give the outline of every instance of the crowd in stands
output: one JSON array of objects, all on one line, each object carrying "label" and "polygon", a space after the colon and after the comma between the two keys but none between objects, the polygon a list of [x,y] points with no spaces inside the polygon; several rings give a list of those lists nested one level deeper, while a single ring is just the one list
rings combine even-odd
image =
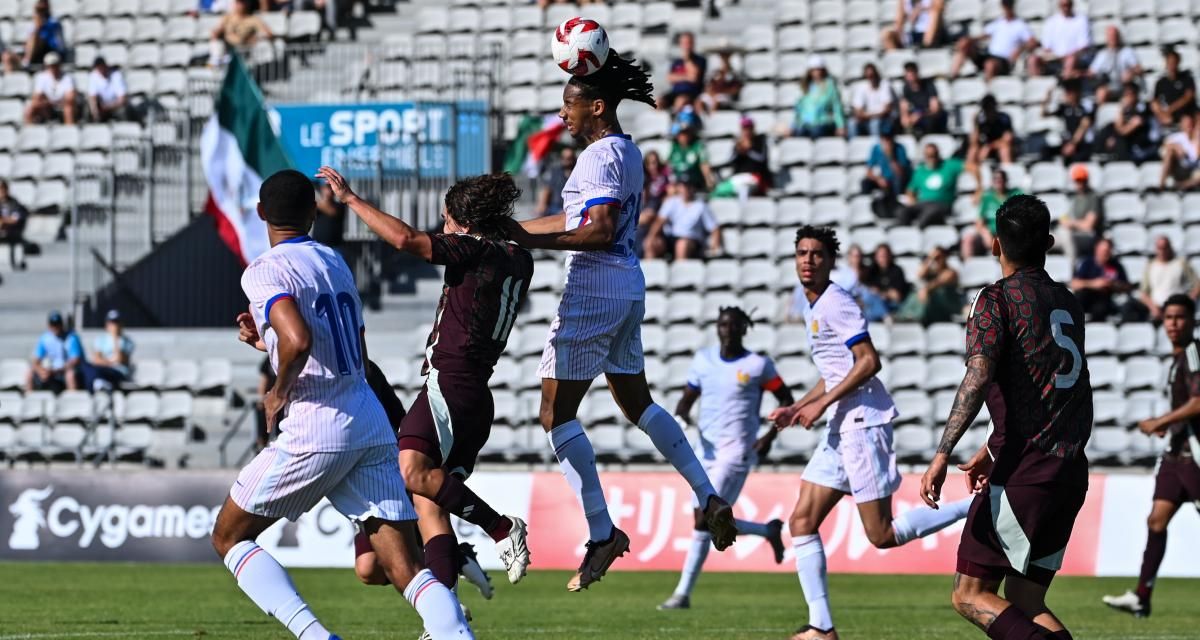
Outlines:
[{"label": "crowd in stands", "polygon": [[104,331],[94,339],[91,353],[85,353],[82,341],[77,333],[68,327],[61,313],[52,310],[47,319],[47,328],[39,338],[34,348],[25,382],[25,391],[46,390],[55,392],[68,391],[104,391],[116,388],[131,377],[134,342],[125,334],[120,313],[116,309],[107,312]]}]

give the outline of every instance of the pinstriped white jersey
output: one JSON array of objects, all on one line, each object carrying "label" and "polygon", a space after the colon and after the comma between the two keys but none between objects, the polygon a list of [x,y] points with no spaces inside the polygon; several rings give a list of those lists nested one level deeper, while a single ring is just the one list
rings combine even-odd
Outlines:
[{"label": "pinstriped white jersey", "polygon": [[594,142],[580,153],[575,167],[562,191],[567,231],[590,223],[588,211],[591,207],[604,204],[620,206],[612,247],[605,250],[570,252],[566,259],[566,276],[565,291],[585,295],[612,299],[643,300],[645,295],[645,282],[635,250],[637,223],[640,212],[644,176],[641,152],[628,135],[613,134]]},{"label": "pinstriped white jersey", "polygon": [[[807,297],[802,296],[805,322],[810,350],[815,364],[825,384],[826,391],[832,390],[846,378],[854,363],[854,357],[850,347],[870,338],[865,317],[855,299],[839,285],[831,282],[815,302],[808,304]],[[892,399],[882,382],[875,376],[843,397],[828,410],[830,432],[835,433],[885,424],[893,421],[898,414]]]},{"label": "pinstriped white jersey", "polygon": [[363,329],[362,307],[352,274],[341,257],[331,249],[303,236],[277,245],[253,261],[242,274],[241,285],[250,302],[250,312],[267,348],[273,369],[278,370],[278,336],[269,323],[271,306],[288,297],[296,304],[311,334],[311,353],[293,389],[276,445],[291,453],[353,450],[378,445],[394,444],[395,438],[384,410],[367,383],[360,336]]}]

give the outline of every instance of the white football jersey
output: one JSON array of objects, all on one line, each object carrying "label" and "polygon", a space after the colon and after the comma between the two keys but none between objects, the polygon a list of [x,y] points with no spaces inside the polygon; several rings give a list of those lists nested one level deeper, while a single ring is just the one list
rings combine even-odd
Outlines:
[{"label": "white football jersey", "polygon": [[688,374],[687,386],[700,392],[698,426],[703,447],[729,452],[737,458],[753,448],[761,423],[761,403],[763,391],[775,391],[784,385],[770,357],[747,351],[737,358],[726,360],[721,357],[719,345],[697,351]]},{"label": "white football jersey", "polygon": [[279,423],[280,434],[275,444],[291,453],[342,451],[395,443],[384,409],[365,380],[365,365],[360,336],[364,328],[361,304],[352,274],[339,254],[305,236],[276,245],[253,261],[242,274],[241,285],[250,302],[250,312],[267,348],[273,369],[278,370],[278,337],[269,322],[271,306],[286,298],[293,299],[311,333],[311,353],[292,391],[285,417]]},{"label": "white football jersey", "polygon": [[645,282],[636,253],[637,222],[640,215],[644,174],[641,152],[628,135],[612,134],[592,143],[581,152],[575,166],[562,191],[566,230],[572,230],[590,223],[588,209],[598,205],[620,205],[612,247],[605,250],[570,252],[566,259],[566,275],[565,292],[612,299],[643,300],[645,295]]},{"label": "white football jersey", "polygon": [[[824,382],[827,391],[837,386],[848,374],[854,363],[854,357],[850,347],[870,337],[866,320],[856,300],[838,284],[831,282],[814,303],[804,305],[804,316],[810,350],[815,364]],[[898,416],[893,400],[882,382],[875,376],[845,396],[827,410],[831,434],[890,423]]]}]

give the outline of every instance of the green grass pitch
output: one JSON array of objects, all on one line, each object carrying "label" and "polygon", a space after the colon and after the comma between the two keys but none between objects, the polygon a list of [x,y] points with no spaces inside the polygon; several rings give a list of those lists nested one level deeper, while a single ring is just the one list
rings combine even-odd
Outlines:
[{"label": "green grass pitch", "polygon": [[[292,636],[242,595],[222,566],[25,563],[0,563],[0,640],[40,640],[85,638],[286,640]],[[566,593],[567,573],[535,571],[521,585],[498,584],[495,599],[484,602],[471,585],[464,585],[464,601],[475,614],[474,629],[481,640],[554,639],[786,639],[807,613],[795,576],[785,574],[703,574],[689,611],[658,612],[655,608],[672,590],[676,575],[664,573],[615,572],[586,593]],[[985,637],[951,611],[949,600],[950,577],[835,575],[830,578],[831,596],[839,631],[848,640],[885,640]],[[1119,593],[1133,582],[1128,579],[1059,578],[1051,592],[1050,604],[1081,640],[1200,638],[1200,580],[1163,580],[1157,585],[1154,617],[1141,621],[1106,609],[1098,600],[1105,593]],[[363,638],[417,639],[420,630],[417,616],[393,589],[358,585],[351,570],[292,570],[298,588],[327,626],[348,640]]]}]

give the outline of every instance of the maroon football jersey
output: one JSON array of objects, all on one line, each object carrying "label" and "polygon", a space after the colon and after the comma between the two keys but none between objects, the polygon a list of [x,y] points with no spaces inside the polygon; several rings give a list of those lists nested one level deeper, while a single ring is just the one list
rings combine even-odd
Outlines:
[{"label": "maroon football jersey", "polygon": [[[1200,343],[1193,340],[1187,347],[1175,355],[1169,376],[1171,410],[1178,409],[1191,399],[1200,395]],[[1168,429],[1168,453],[1176,454],[1190,451],[1189,437],[1194,434],[1200,435],[1200,417],[1191,420],[1172,423]]]},{"label": "maroon football jersey", "polygon": [[432,254],[430,262],[446,266],[443,288],[434,325],[428,339],[422,374],[427,374],[431,367],[441,371],[466,374],[488,378],[505,347],[519,308],[526,298],[533,270],[533,259],[528,251],[510,242],[485,239],[465,234],[431,234]]},{"label": "maroon football jersey", "polygon": [[999,486],[1051,482],[1087,483],[1087,461],[1083,450],[1091,433],[1093,415],[1092,392],[1084,348],[1084,321],[1082,308],[1068,287],[1051,279],[1042,268],[1027,268],[982,289],[967,324],[967,358],[981,354],[995,362],[994,388],[989,390],[987,401],[995,428],[987,444],[994,460],[991,482]]}]

